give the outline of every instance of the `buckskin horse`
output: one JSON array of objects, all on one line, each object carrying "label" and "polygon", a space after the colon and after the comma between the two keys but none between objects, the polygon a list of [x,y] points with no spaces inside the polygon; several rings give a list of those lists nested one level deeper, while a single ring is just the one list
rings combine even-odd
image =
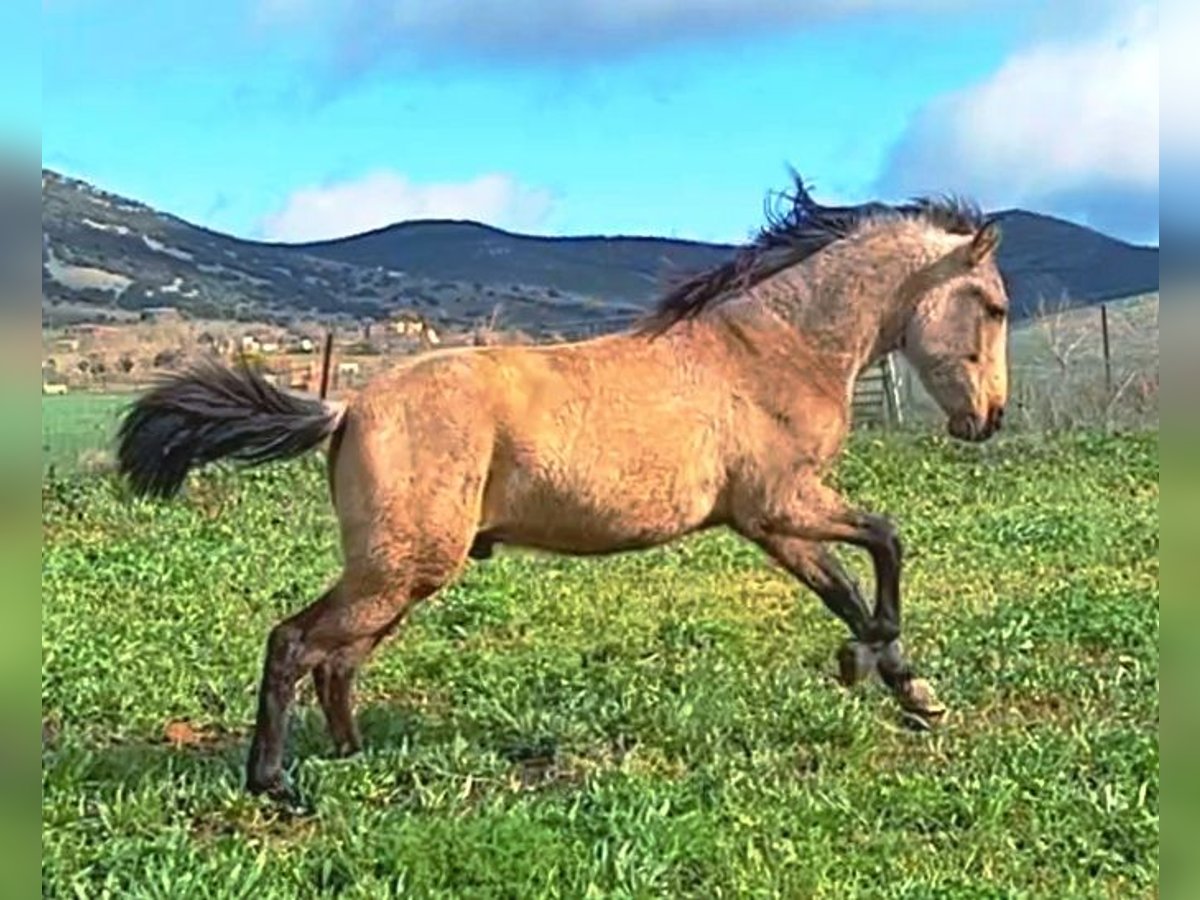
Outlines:
[{"label": "buckskin horse", "polygon": [[[131,405],[119,430],[119,468],[137,493],[169,497],[181,488],[190,469],[225,457],[251,465],[298,455],[328,440],[328,475],[344,560],[340,578],[311,605],[278,623],[269,634],[247,767],[246,789],[284,799],[293,796],[282,771],[288,718],[298,680],[310,671],[336,752],[353,754],[362,743],[353,714],[352,685],[362,663],[410,610],[500,543],[582,556],[649,548],[707,528],[724,526],[756,544],[817,595],[851,632],[837,653],[842,680],[850,684],[876,673],[906,711],[932,725],[946,712],[928,681],[916,675],[901,649],[901,541],[889,519],[853,507],[825,483],[848,435],[853,388],[859,372],[895,349],[905,356],[946,415],[949,434],[965,441],[984,441],[1000,428],[1007,396],[1007,295],[995,261],[999,226],[960,198],[921,198],[902,205],[824,206],[814,201],[799,176],[783,205],[767,211],[767,224],[730,261],[667,289],[652,312],[624,331],[571,343],[441,349],[406,359],[371,380],[345,403],[280,392],[251,369],[206,362],[167,377]],[[876,596],[872,607],[836,559],[831,542],[863,547],[872,557]]]}]

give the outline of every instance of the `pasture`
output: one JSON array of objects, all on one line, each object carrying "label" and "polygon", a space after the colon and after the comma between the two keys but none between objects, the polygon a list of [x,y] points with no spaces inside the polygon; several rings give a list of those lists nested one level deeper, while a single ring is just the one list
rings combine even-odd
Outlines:
[{"label": "pasture", "polygon": [[[307,682],[293,729],[291,775],[316,805],[315,815],[289,818],[239,789],[265,637],[271,623],[308,602],[338,570],[334,526],[319,457],[249,472],[214,469],[195,476],[178,502],[130,501],[110,477],[52,477],[43,484],[43,892],[45,896],[298,897],[306,896],[583,897],[997,897],[1154,896],[1158,871],[1158,448],[1156,435],[1009,435],[975,448],[928,436],[856,437],[836,476],[851,498],[896,518],[906,545],[905,641],[952,711],[940,731],[917,734],[900,726],[892,699],[875,683],[846,692],[831,677],[842,625],[755,549],[719,532],[651,552],[586,561],[503,551],[421,608],[373,660],[359,686],[366,754],[346,761],[327,758],[326,734]],[[847,556],[866,582],[866,560]]]},{"label": "pasture", "polygon": [[78,392],[63,395],[42,397],[42,462],[44,471],[51,467],[58,471],[74,471],[82,465],[86,467],[90,454],[104,452],[110,447],[120,411],[132,398],[132,394],[110,394]]}]

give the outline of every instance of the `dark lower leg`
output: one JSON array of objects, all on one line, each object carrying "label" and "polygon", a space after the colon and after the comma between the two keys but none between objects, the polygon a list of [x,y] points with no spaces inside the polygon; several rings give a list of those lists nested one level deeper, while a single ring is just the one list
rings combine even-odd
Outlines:
[{"label": "dark lower leg", "polygon": [[843,621],[854,638],[846,641],[838,651],[839,678],[849,687],[867,677],[875,666],[875,653],[864,643],[871,621],[871,615],[858,585],[845,570],[830,549],[818,543],[795,538],[772,537],[759,540],[760,546],[797,578],[819,596],[827,609]]},{"label": "dark lower leg", "polygon": [[862,517],[863,533],[861,544],[871,554],[875,570],[877,602],[865,635],[875,657],[876,667],[882,681],[905,705],[930,711],[937,704],[926,682],[917,683],[915,673],[904,655],[900,639],[902,629],[900,587],[902,560],[902,546],[893,526],[883,517],[866,515]]},{"label": "dark lower leg", "polygon": [[903,653],[900,641],[896,639],[885,644],[879,652],[877,659],[877,669],[883,682],[894,692],[902,693],[908,689],[909,684],[914,677],[914,673]]},{"label": "dark lower leg", "polygon": [[315,676],[320,699],[337,742],[343,746],[357,744],[358,737],[351,710],[352,684],[355,670],[372,647],[398,623],[408,605],[420,594],[391,571],[357,574],[349,583],[346,576],[315,603],[275,627],[269,636],[259,697],[258,715],[247,763],[247,786],[250,791],[286,795],[282,766],[289,712],[298,679],[320,665],[323,671]]},{"label": "dark lower leg", "polygon": [[[766,509],[755,508],[747,517],[743,532],[753,537],[787,567],[793,566],[788,557],[796,556],[799,563],[797,574],[822,594],[830,608],[846,619],[856,637],[874,644],[888,643],[900,636],[900,592],[901,546],[895,529],[885,517],[853,510],[833,491],[823,484],[809,483],[801,486],[781,486],[777,497],[770,498]],[[868,613],[856,589],[830,555],[814,548],[830,543],[846,543],[867,550],[872,559],[876,583],[876,603],[874,613]]]},{"label": "dark lower leg", "polygon": [[862,534],[859,543],[870,553],[874,567],[876,586],[876,602],[865,636],[869,643],[887,645],[899,640],[901,632],[900,584],[902,560],[902,546],[893,526],[882,517],[865,514],[862,518]]},{"label": "dark lower leg", "polygon": [[270,634],[259,693],[257,717],[247,763],[247,788],[254,793],[268,792],[273,793],[282,789],[282,756],[287,732],[289,709],[294,698],[296,682],[303,673],[302,662],[304,656],[303,633],[301,628],[288,621],[275,627]]},{"label": "dark lower leg", "polygon": [[772,536],[758,540],[759,545],[794,576],[818,595],[828,610],[843,621],[855,637],[862,639],[867,633],[871,618],[868,608],[859,588],[830,550],[821,544],[796,538]]},{"label": "dark lower leg", "polygon": [[324,616],[329,615],[336,600],[336,585],[308,607],[274,627],[268,638],[259,693],[256,723],[247,761],[247,788],[254,793],[274,793],[283,790],[282,761],[287,732],[290,707],[294,699],[296,683],[305,673],[324,658],[328,644],[317,645],[310,638],[311,628]]},{"label": "dark lower leg", "polygon": [[[752,528],[746,530],[772,536],[761,544],[780,559],[779,553],[773,547],[794,548],[794,538],[806,542],[843,542],[865,549],[871,555],[876,583],[876,601],[873,613],[868,613],[858,596],[859,613],[846,597],[846,588],[835,579],[818,589],[831,609],[842,609],[855,637],[839,654],[844,680],[849,670],[850,681],[857,681],[876,665],[882,679],[908,709],[935,714],[945,712],[926,680],[915,677],[903,655],[899,641],[901,630],[900,581],[903,550],[895,529],[885,517],[850,510],[834,493],[822,486],[809,484],[804,492],[789,491],[787,504],[751,519]],[[808,551],[809,567],[820,576],[829,577],[829,566],[812,564],[818,556]]]},{"label": "dark lower leg", "polygon": [[900,639],[902,626],[900,596],[900,578],[902,558],[901,544],[892,525],[881,517],[864,516],[865,538],[863,545],[871,554],[875,565],[877,594],[875,609],[867,631],[867,639],[876,654],[876,667],[881,679],[905,708],[931,718],[937,718],[946,711],[926,679],[918,678],[904,654]]},{"label": "dark lower leg", "polygon": [[362,742],[353,711],[353,686],[360,666],[377,644],[380,638],[372,637],[354,643],[335,652],[313,669],[313,679],[335,752],[339,756],[353,755],[361,750]]}]

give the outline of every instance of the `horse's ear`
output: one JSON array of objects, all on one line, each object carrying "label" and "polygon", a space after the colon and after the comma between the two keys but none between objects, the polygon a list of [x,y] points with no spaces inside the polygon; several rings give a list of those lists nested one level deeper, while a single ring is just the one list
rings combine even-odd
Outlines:
[{"label": "horse's ear", "polygon": [[1001,240],[1001,231],[997,222],[991,221],[986,224],[976,233],[969,246],[968,255],[969,264],[973,267],[978,266],[994,253]]}]

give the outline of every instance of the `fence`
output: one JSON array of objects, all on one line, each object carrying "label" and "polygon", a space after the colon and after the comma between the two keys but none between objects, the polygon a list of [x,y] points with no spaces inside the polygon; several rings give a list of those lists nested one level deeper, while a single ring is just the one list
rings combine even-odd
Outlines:
[{"label": "fence", "polygon": [[1138,428],[1158,425],[1158,296],[1154,295],[1078,308],[1046,308],[1013,342],[1011,401],[1017,423],[1031,428],[1056,430],[1075,427]]},{"label": "fence", "polygon": [[877,364],[862,372],[856,381],[852,404],[852,422],[858,426],[890,427],[903,425],[905,421],[905,412],[896,362],[894,354],[889,354]]}]

